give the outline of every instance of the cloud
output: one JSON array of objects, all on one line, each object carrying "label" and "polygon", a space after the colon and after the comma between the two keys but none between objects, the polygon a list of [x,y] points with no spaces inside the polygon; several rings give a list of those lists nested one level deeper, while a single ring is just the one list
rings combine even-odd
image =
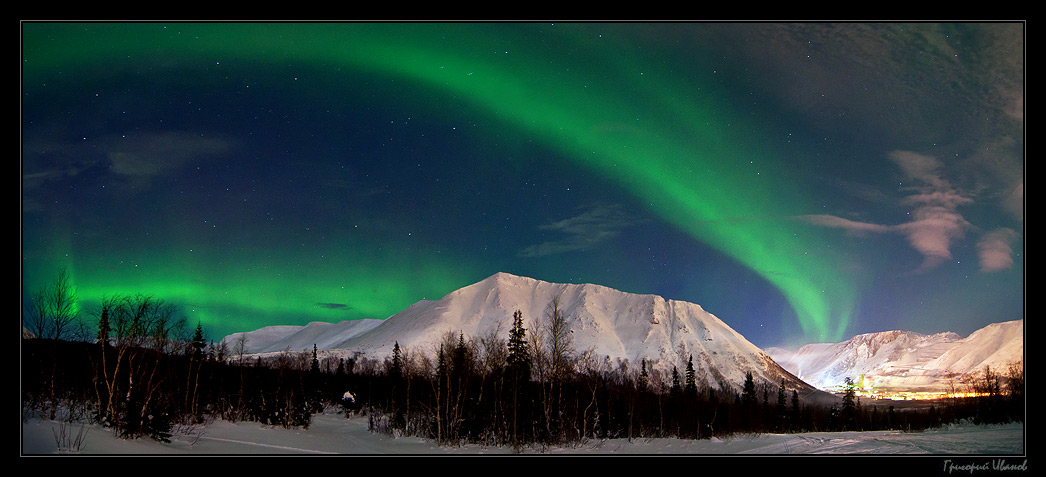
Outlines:
[{"label": "cloud", "polygon": [[915,182],[905,187],[914,193],[903,199],[902,204],[913,207],[911,222],[895,225],[886,225],[854,221],[830,215],[812,215],[798,217],[807,222],[821,226],[844,229],[851,233],[898,233],[906,237],[911,246],[924,256],[924,260],[917,271],[933,268],[952,257],[950,250],[953,242],[964,237],[967,230],[974,228],[958,211],[959,206],[970,204],[973,200],[954,190],[948,181],[943,178],[940,162],[932,157],[908,151],[894,151],[888,157],[901,168],[906,180]]},{"label": "cloud", "polygon": [[324,303],[316,303],[315,305],[320,308],[336,310],[349,310],[350,308],[348,305],[339,303]]},{"label": "cloud", "polygon": [[82,180],[86,177],[95,180],[118,178],[120,183],[126,183],[136,187],[146,185],[152,178],[167,175],[180,169],[193,160],[209,159],[229,151],[233,144],[228,140],[213,136],[207,137],[192,133],[179,131],[165,131],[122,135],[103,138],[96,142],[57,144],[38,139],[24,146],[22,185],[32,201],[32,192],[40,191],[50,196],[53,182],[64,180]]},{"label": "cloud", "polygon": [[908,180],[914,180],[916,184],[908,187],[916,193],[905,198],[903,203],[914,207],[912,222],[897,226],[897,229],[906,235],[911,245],[925,257],[920,270],[932,268],[951,258],[950,247],[953,241],[962,238],[966,230],[973,227],[957,210],[959,206],[969,204],[973,200],[955,191],[947,180],[942,177],[942,166],[936,158],[908,151],[892,151],[888,157],[901,168]]},{"label": "cloud", "polygon": [[1012,267],[1013,263],[1012,253],[1013,255],[1012,244],[1016,239],[1017,235],[1016,231],[1006,228],[1002,228],[984,235],[977,246],[981,267],[981,271],[989,273],[1003,270]]},{"label": "cloud", "polygon": [[81,145],[49,143],[29,140],[23,147],[23,154],[21,184],[23,195],[23,211],[40,211],[45,209],[46,202],[52,202],[56,183],[76,178],[85,173],[104,169],[105,164]]},{"label": "cloud", "polygon": [[1019,220],[1023,221],[1024,217],[1024,211],[1023,207],[1024,199],[1024,189],[1023,176],[1022,180],[1011,188],[1006,197],[1004,206],[1006,210]]},{"label": "cloud", "polygon": [[181,132],[163,132],[161,133],[148,133],[137,136],[129,136],[111,140],[105,147],[112,172],[122,176],[143,178],[163,175],[180,168],[190,161],[204,157],[217,155],[226,152],[229,148],[228,141],[214,137],[206,137],[196,134]]},{"label": "cloud", "polygon": [[950,247],[954,240],[962,238],[966,229],[972,227],[962,216],[946,207],[940,206],[928,206],[916,209],[914,221],[896,226],[895,228],[905,234],[910,244],[924,256],[924,261],[920,269],[927,269],[932,268],[952,257]]},{"label": "cloud", "polygon": [[890,231],[891,227],[889,226],[863,222],[859,222],[843,218],[830,215],[807,215],[798,217],[812,224],[834,228],[840,228],[852,233],[858,234],[870,232],[879,233]]},{"label": "cloud", "polygon": [[909,151],[892,151],[888,157],[899,166],[908,178],[925,182],[935,189],[945,188],[945,183],[940,177],[939,173],[940,166],[939,161],[931,156],[924,155]]},{"label": "cloud", "polygon": [[869,233],[898,233],[905,236],[914,249],[921,253],[925,259],[919,270],[933,268],[951,257],[950,248],[953,241],[963,236],[966,229],[972,227],[962,216],[942,207],[925,207],[916,211],[914,221],[897,225],[886,225],[855,221],[830,215],[811,215],[798,217],[802,220],[815,225],[842,229],[853,235],[861,235]]},{"label": "cloud", "polygon": [[641,222],[625,213],[617,205],[594,205],[578,215],[556,222],[540,226],[540,230],[548,230],[561,233],[566,236],[558,240],[548,241],[527,247],[518,254],[523,257],[539,257],[589,249],[594,246],[618,235],[623,229]]}]

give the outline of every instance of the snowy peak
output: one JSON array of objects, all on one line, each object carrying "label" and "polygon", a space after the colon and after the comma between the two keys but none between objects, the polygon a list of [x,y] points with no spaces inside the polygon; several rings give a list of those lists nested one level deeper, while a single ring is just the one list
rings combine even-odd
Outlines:
[{"label": "snowy peak", "polygon": [[784,367],[815,387],[826,389],[842,386],[846,377],[856,380],[863,376],[868,385],[886,390],[935,391],[942,390],[949,382],[983,370],[986,365],[1000,369],[1011,363],[1023,361],[1023,319],[1010,322],[991,324],[963,339],[953,331],[928,335],[905,331],[891,331],[862,334],[840,343],[824,343],[807,345],[794,352],[776,348],[767,350],[771,356]]},{"label": "snowy peak", "polygon": [[242,336],[250,353],[308,350],[314,345],[333,352],[382,359],[390,355],[395,342],[409,352],[434,356],[440,343],[450,336],[481,340],[506,340],[515,310],[522,312],[528,336],[544,333],[551,302],[556,301],[570,331],[571,348],[582,358],[605,367],[637,367],[645,360],[657,379],[670,384],[673,367],[681,374],[692,355],[699,384],[718,388],[739,386],[748,371],[759,381],[777,385],[783,378],[790,387],[830,389],[842,385],[846,376],[881,389],[934,390],[990,366],[1002,370],[1011,363],[1023,361],[1023,320],[992,324],[964,338],[951,332],[928,335],[898,330],[861,334],[843,342],[810,344],[794,351],[773,348],[763,352],[718,318],[694,303],[665,299],[657,295],[625,293],[602,285],[553,283],[501,272],[449,293],[439,300],[420,301],[385,320],[360,320],[337,323],[311,323],[305,326],[273,326],[224,338],[231,350]]},{"label": "snowy peak", "polygon": [[716,388],[741,386],[749,370],[758,381],[779,384],[782,379],[802,392],[813,390],[778,365],[766,354],[719,319],[696,304],[666,299],[656,295],[627,293],[600,285],[555,283],[499,272],[485,279],[449,293],[439,300],[418,302],[364,332],[341,335],[336,330],[342,323],[327,331],[322,340],[316,335],[298,336],[304,329],[274,342],[273,351],[275,346],[308,343],[291,349],[310,349],[314,340],[321,348],[380,359],[390,355],[395,342],[409,352],[434,356],[439,345],[446,337],[463,335],[468,339],[507,339],[513,315],[517,310],[522,313],[528,336],[544,333],[551,302],[556,301],[570,331],[571,348],[583,359],[613,368],[624,366],[638,369],[642,360],[670,386],[673,366],[682,374],[691,355],[699,382]]},{"label": "snowy peak", "polygon": [[470,338],[497,337],[505,340],[515,311],[522,312],[528,333],[540,333],[547,322],[550,304],[556,299],[569,329],[573,349],[591,359],[606,361],[616,367],[624,363],[636,367],[644,360],[667,376],[675,366],[681,373],[692,354],[699,381],[714,387],[739,385],[748,371],[761,380],[778,384],[783,377],[790,382],[799,383],[758,348],[719,319],[696,304],[665,299],[657,295],[625,293],[602,285],[553,283],[506,273],[497,273],[481,281],[450,293],[437,302],[410,308],[391,317],[372,331],[341,343],[338,347],[362,352],[374,357],[390,355],[394,342],[431,355],[445,335],[463,334]]},{"label": "snowy peak", "polygon": [[1003,369],[1011,363],[1023,361],[1024,348],[1023,343],[1024,330],[1022,319],[1013,321],[991,324],[973,333],[939,356],[929,366],[935,369],[945,370],[950,375],[964,375],[982,371],[986,365],[996,369]]}]

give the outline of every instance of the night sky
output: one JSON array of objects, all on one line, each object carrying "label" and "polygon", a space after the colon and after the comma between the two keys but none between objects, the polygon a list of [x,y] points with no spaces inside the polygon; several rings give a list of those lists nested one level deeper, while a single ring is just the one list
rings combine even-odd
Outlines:
[{"label": "night sky", "polygon": [[104,296],[145,294],[178,305],[191,327],[200,321],[211,338],[270,325],[387,317],[419,300],[434,299],[500,271],[556,282],[589,283],[698,303],[760,347],[838,341],[859,333],[897,329],[966,334],[990,323],[1024,318],[1024,24],[709,23],[28,23],[22,23],[21,170],[21,267],[23,300],[64,268],[74,280],[85,317]]}]

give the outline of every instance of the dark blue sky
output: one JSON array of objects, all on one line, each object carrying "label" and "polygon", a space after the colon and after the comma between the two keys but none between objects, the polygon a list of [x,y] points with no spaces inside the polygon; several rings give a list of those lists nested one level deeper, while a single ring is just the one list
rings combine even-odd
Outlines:
[{"label": "dark blue sky", "polygon": [[631,23],[363,24],[23,23],[22,28],[22,297],[65,268],[75,279],[86,317],[103,296],[144,293],[178,305],[190,322],[201,321],[214,337],[269,325],[386,317],[420,299],[432,299],[501,271],[557,282],[586,282],[698,303],[761,347],[839,340],[858,333],[896,329],[967,334],[989,323],[1023,318],[1024,24]]}]

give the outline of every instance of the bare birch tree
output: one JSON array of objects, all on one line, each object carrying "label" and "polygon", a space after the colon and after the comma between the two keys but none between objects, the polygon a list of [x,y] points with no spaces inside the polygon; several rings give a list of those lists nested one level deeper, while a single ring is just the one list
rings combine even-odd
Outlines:
[{"label": "bare birch tree", "polygon": [[37,337],[56,340],[65,338],[79,315],[79,307],[76,289],[67,271],[63,268],[58,273],[54,280],[45,285],[35,292],[25,304],[25,309],[23,313],[23,326]]},{"label": "bare birch tree", "polygon": [[[546,431],[553,440],[557,440],[561,437],[562,429],[562,382],[570,375],[573,368],[574,353],[572,347],[572,338],[565,312],[562,308],[561,299],[557,295],[549,304],[545,313],[544,326],[545,348],[544,359],[547,360],[544,371],[547,377],[543,393]],[[535,350],[539,348],[536,343]]]}]

